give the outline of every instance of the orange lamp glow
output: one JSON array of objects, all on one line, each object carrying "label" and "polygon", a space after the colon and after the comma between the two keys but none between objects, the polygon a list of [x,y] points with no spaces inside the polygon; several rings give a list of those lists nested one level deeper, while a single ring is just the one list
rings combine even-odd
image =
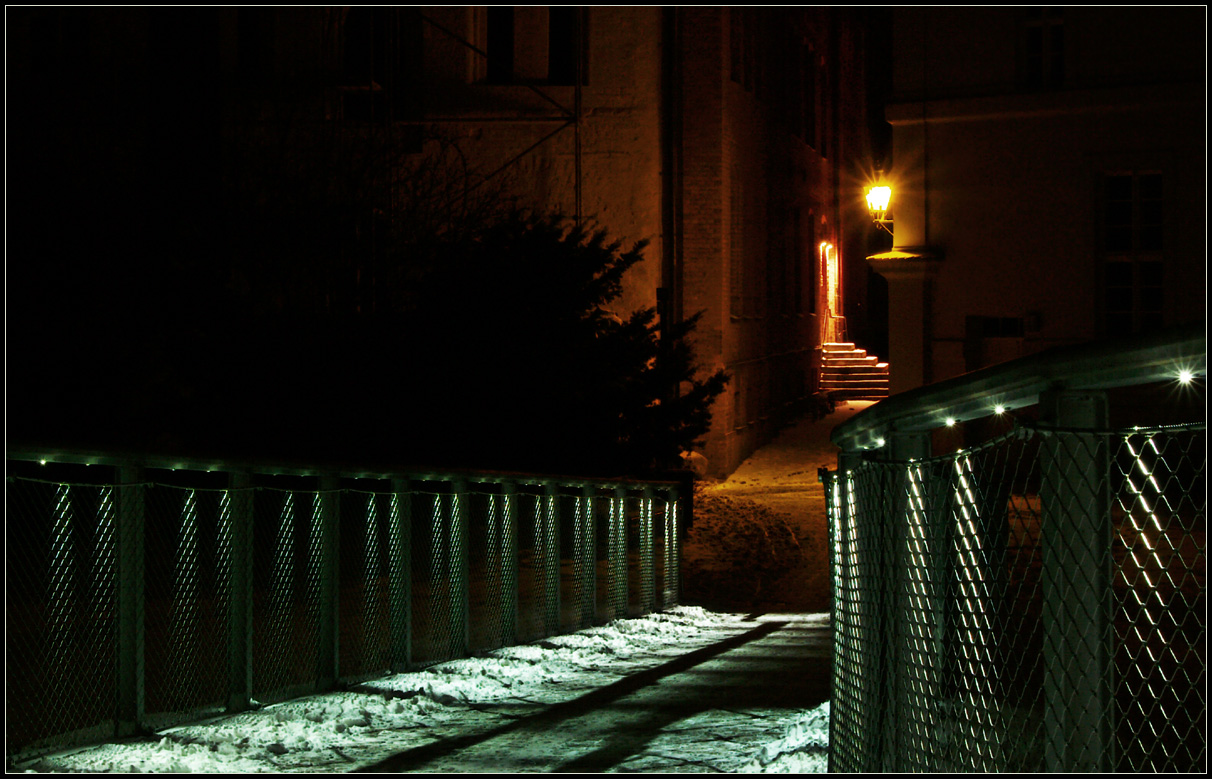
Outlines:
[{"label": "orange lamp glow", "polygon": [[891,234],[890,226],[893,222],[885,217],[891,200],[891,187],[885,184],[877,184],[868,188],[866,198],[869,210],[876,225]]},{"label": "orange lamp glow", "polygon": [[869,188],[866,197],[869,209],[877,219],[881,219],[887,210],[891,196],[891,187],[882,185]]}]

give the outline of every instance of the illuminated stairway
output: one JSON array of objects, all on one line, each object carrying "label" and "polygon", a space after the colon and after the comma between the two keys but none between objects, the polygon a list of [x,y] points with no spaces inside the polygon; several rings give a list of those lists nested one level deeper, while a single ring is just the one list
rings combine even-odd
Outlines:
[{"label": "illuminated stairway", "polygon": [[889,392],[889,367],[887,362],[879,362],[877,357],[868,355],[865,349],[857,349],[853,343],[825,343],[823,349],[820,389],[834,399],[879,400],[887,397]]}]

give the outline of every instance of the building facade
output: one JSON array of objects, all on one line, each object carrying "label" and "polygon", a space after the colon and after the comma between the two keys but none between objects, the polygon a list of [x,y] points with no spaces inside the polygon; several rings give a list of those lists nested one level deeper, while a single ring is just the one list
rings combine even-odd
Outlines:
[{"label": "building facade", "polygon": [[[716,404],[704,451],[714,475],[725,475],[775,431],[780,420],[817,390],[822,343],[844,340],[865,286],[866,225],[854,163],[866,155],[864,19],[839,8],[442,7],[325,7],[24,10],[9,16],[10,79],[29,86],[17,103],[33,120],[17,139],[36,149],[22,180],[58,170],[17,216],[51,231],[67,187],[89,197],[121,180],[123,190],[102,199],[94,220],[119,245],[133,226],[141,236],[197,234],[189,252],[240,257],[227,286],[257,288],[256,272],[281,281],[267,306],[282,308],[293,297],[318,310],[372,310],[383,302],[390,282],[376,261],[375,235],[385,217],[435,221],[489,191],[516,203],[596,224],[626,244],[648,241],[645,260],[629,272],[617,314],[654,306],[665,323],[702,313],[693,342],[704,373],[725,368],[733,378]],[[224,198],[232,176],[249,178],[271,164],[311,173],[274,190],[245,193],[253,202],[271,204],[297,240],[295,266],[257,270],[254,228],[219,245],[197,215]],[[409,203],[394,183],[375,193],[320,193],[333,207],[292,213],[295,193],[309,187],[339,191],[356,167],[427,169]],[[326,243],[338,231],[314,226],[342,210],[349,239]],[[63,163],[64,149],[85,161],[91,171]],[[306,147],[314,159],[294,159],[291,151]],[[159,190],[185,193],[180,197],[147,197]],[[155,257],[158,238],[139,252]]]},{"label": "building facade", "polygon": [[871,266],[888,279],[892,390],[901,391],[1060,344],[1123,336],[1206,319],[1206,157],[1206,8],[897,8],[893,14],[892,93],[885,114],[892,128],[894,249],[868,258]]}]

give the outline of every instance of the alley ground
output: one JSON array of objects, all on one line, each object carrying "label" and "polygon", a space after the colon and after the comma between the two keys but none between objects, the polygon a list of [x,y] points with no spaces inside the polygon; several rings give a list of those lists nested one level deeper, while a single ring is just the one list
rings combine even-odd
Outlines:
[{"label": "alley ground", "polygon": [[258,711],[147,735],[140,739],[49,756],[20,768],[46,771],[343,772],[817,772],[826,771],[831,647],[827,529],[818,467],[836,467],[836,450],[827,439],[833,427],[868,404],[850,403],[821,418],[802,418],[751,457],[726,481],[703,483],[696,492],[696,519],[686,544],[684,602],[708,607],[708,611],[692,607],[618,623],[371,682],[340,692],[283,703]]},{"label": "alley ground", "polygon": [[823,417],[809,415],[799,419],[751,456],[724,481],[704,481],[696,491],[695,517],[684,554],[685,601],[721,611],[816,613],[830,610],[829,548],[823,485],[819,482],[818,467],[837,468],[837,448],[828,440],[832,428],[871,405],[871,401],[844,401]]}]

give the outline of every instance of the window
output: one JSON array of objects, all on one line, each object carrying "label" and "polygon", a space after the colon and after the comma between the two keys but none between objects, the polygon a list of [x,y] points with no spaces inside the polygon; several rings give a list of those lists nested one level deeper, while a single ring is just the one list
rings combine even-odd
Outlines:
[{"label": "window", "polygon": [[[811,208],[808,212],[807,227],[807,233],[802,244],[802,262],[808,265],[809,277],[805,288],[809,289],[807,312],[813,314],[817,313],[817,298],[818,266],[816,254],[817,241],[816,236],[815,212]],[[803,251],[804,247],[808,251]]]},{"label": "window", "polygon": [[483,45],[487,58],[482,81],[491,84],[530,84],[575,85],[579,70],[582,84],[587,84],[587,69],[584,57],[585,48],[586,16],[582,8],[567,6],[549,7],[541,6],[488,6],[485,17]]},{"label": "window", "polygon": [[1162,252],[1164,244],[1164,181],[1161,172],[1116,172],[1104,176],[1102,197],[1103,303],[1104,321],[1107,335],[1114,337],[1147,331],[1164,325],[1164,266]]},{"label": "window", "polygon": [[743,83],[744,77],[743,53],[744,55],[743,36],[744,25],[742,19],[742,10],[734,7],[729,9],[730,30],[729,34],[730,54],[730,72],[731,80],[739,84]]},{"label": "window", "polygon": [[422,65],[422,30],[419,12],[408,9],[382,7],[352,7],[344,20],[340,83],[340,118],[347,121],[381,123],[418,119],[422,116],[419,84]]},{"label": "window", "polygon": [[262,7],[250,7],[238,9],[237,32],[237,68],[242,79],[247,83],[257,84],[266,78],[273,70],[274,20],[275,9]]},{"label": "window", "polygon": [[805,144],[816,149],[818,144],[817,129],[817,56],[813,46],[809,43],[802,51],[800,63],[803,69],[803,88],[801,95],[802,124]]},{"label": "window", "polygon": [[1065,70],[1064,25],[1063,9],[1055,8],[1035,8],[1026,10],[1022,30],[1021,80],[1027,88],[1042,89],[1060,86],[1064,82]]}]

